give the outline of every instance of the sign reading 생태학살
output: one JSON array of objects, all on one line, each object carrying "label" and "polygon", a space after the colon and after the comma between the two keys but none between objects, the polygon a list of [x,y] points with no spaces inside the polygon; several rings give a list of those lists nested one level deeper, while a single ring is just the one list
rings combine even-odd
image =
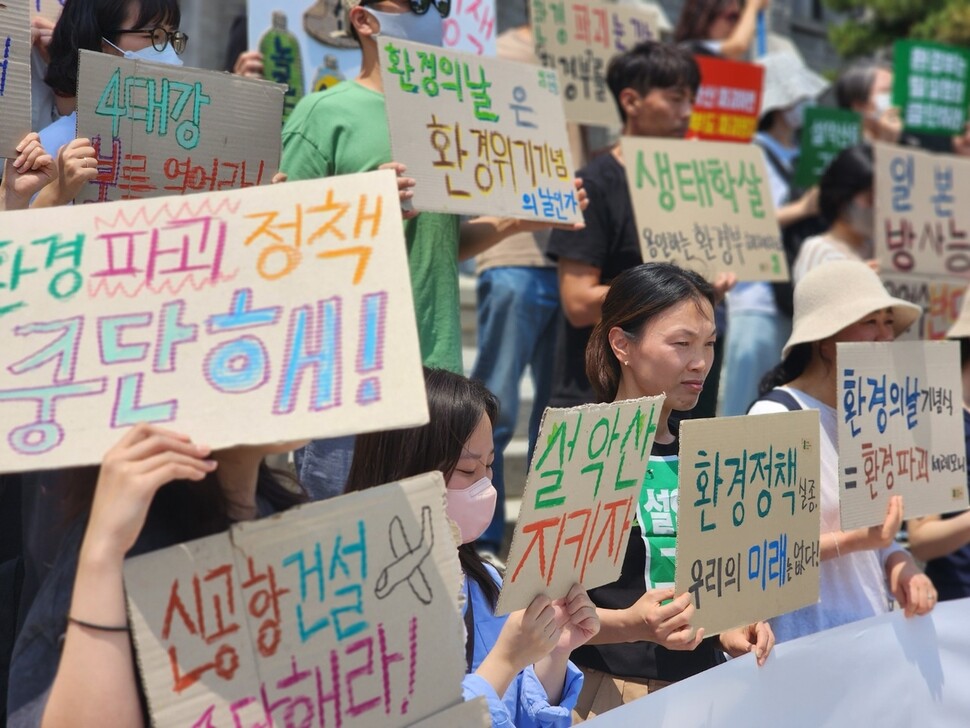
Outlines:
[{"label": "sign reading \uc0dd\ud0dc\ud559\uc0b4", "polygon": [[820,460],[818,411],[803,411],[735,418],[688,420],[681,422],[675,592],[692,594],[696,611],[690,623],[709,635],[774,617],[818,601],[820,556]]},{"label": "sign reading \uc0dd\ud0dc\ud559\uc0b4", "polygon": [[564,3],[545,0],[531,0],[531,19],[536,55],[544,67],[558,72],[566,118],[572,122],[598,126],[617,127],[621,121],[613,96],[606,83],[606,70],[611,58],[632,48],[641,41],[659,38],[659,17],[654,9],[640,6],[624,6],[602,1]]},{"label": "sign reading \uc0dd\ud0dc\ud559\uc0b4", "polygon": [[502,614],[527,607],[539,593],[554,599],[565,597],[575,582],[590,588],[617,580],[621,568],[664,396],[563,409],[549,408],[545,411],[528,477],[519,518],[512,539],[505,579],[496,612]]},{"label": "sign reading \uc0dd\ud0dc\ud559\uc0b4", "polygon": [[415,179],[413,203],[416,210],[473,215],[495,215],[557,223],[577,223],[583,221],[573,180],[573,167],[556,72],[536,66],[454,52],[389,38],[382,40],[379,48],[393,159],[407,166],[407,175]]},{"label": "sign reading \uc0dd\ud0dc\ud559\uc0b4", "polygon": [[0,471],[34,470],[96,463],[125,427],[138,422],[160,423],[203,440],[214,448],[344,434],[421,424],[427,420],[421,363],[394,172],[379,172],[203,195],[4,213],[5,257],[0,260],[0,339],[9,343],[0,350]]},{"label": "sign reading \uc0dd\ud0dc\ud559\uc0b4", "polygon": [[881,181],[875,188],[875,211],[874,236],[875,252],[883,274],[904,273],[970,277],[970,212],[958,202],[970,198],[970,161],[954,155],[937,155],[894,145],[874,144],[874,178]]},{"label": "sign reading \uc0dd\ud0dc\ud559\uc0b4", "polygon": [[644,262],[668,261],[696,271],[709,278],[720,272],[735,272],[740,280],[788,281],[789,274],[772,203],[762,153],[756,146],[725,143],[708,143],[639,137],[622,137],[621,146]]},{"label": "sign reading \uc0dd\ud0dc\ud559\uc0b4", "polygon": [[968,502],[959,351],[957,342],[898,342],[894,343],[839,343],[837,352],[838,394],[838,428],[841,529],[846,530],[877,525],[885,520],[888,501],[892,495],[902,495],[907,518],[966,509]]},{"label": "sign reading \uc0dd\ud0dc\ud559\uc0b4", "polygon": [[16,147],[31,130],[31,68],[30,64],[31,42],[29,0],[8,0],[0,4],[0,159],[18,157]]},{"label": "sign reading \uc0dd\ud0dc\ud559\uc0b4", "polygon": [[104,53],[80,51],[78,134],[91,139],[98,159],[98,175],[81,189],[76,202],[103,202],[245,188],[269,183],[279,167],[281,141],[279,133],[283,88],[275,84],[228,74],[127,59]]},{"label": "sign reading \uc0dd\ud0dc\ud559\uc0b4", "polygon": [[746,143],[751,141],[757,129],[765,68],[759,65],[726,60],[708,56],[695,56],[701,72],[701,84],[696,96],[687,137],[715,141],[738,142]]},{"label": "sign reading \uc0dd\ud0dc\ud559\uc0b4", "polygon": [[[276,517],[235,524],[228,532],[129,559],[125,565],[125,584],[140,669],[154,726],[285,725],[406,726],[462,706],[461,679],[465,672],[462,625],[458,605],[461,577],[456,548],[444,510],[445,486],[440,472],[297,508]],[[477,704],[470,708],[473,715],[488,710]]]}]

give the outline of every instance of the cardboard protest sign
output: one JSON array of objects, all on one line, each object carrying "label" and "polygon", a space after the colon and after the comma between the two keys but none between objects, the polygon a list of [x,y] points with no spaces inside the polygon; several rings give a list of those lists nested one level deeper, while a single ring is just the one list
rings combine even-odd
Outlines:
[{"label": "cardboard protest sign", "polygon": [[675,592],[691,592],[697,612],[690,624],[709,635],[783,614],[818,601],[820,556],[820,479],[819,414],[814,409],[777,414],[682,421],[680,428],[680,458]]},{"label": "cardboard protest sign", "polygon": [[708,143],[641,137],[621,137],[621,146],[644,262],[668,261],[696,271],[709,278],[723,271],[735,272],[740,280],[785,281],[789,276],[761,151],[756,146],[725,143]]},{"label": "cardboard protest sign", "polygon": [[465,54],[389,38],[379,46],[381,71],[391,138],[392,159],[406,165],[408,175],[417,181],[412,202],[416,210],[473,215],[495,215],[559,223],[575,223],[583,220],[573,183],[573,166],[556,73],[537,66]]},{"label": "cardboard protest sign", "polygon": [[727,60],[698,54],[695,58],[701,70],[701,84],[696,97],[687,138],[747,143],[751,141],[757,129],[764,74],[764,68],[760,65]]},{"label": "cardboard protest sign", "polygon": [[0,158],[17,158],[16,148],[24,137],[31,132],[31,77],[30,64],[31,42],[29,0],[9,0],[0,3]]},{"label": "cardboard protest sign", "polygon": [[546,408],[543,418],[533,459],[528,474],[520,513],[512,540],[505,578],[496,611],[497,615],[526,608],[539,593],[554,599],[565,597],[573,584],[579,583],[588,589],[617,580],[620,573],[664,397],[655,397],[562,409]]},{"label": "cardboard protest sign", "polygon": [[835,157],[844,149],[860,143],[862,139],[862,120],[860,115],[854,112],[826,107],[808,107],[805,112],[805,121],[801,131],[800,153],[796,165],[794,180],[799,187],[806,189],[818,183],[819,178]]},{"label": "cardboard protest sign", "polygon": [[279,167],[281,143],[279,126],[284,89],[276,84],[227,74],[128,59],[108,54],[80,51],[78,125],[78,135],[90,138],[97,153],[99,175],[81,189],[75,202],[100,202],[242,188],[269,183]]},{"label": "cardboard protest sign", "polygon": [[837,355],[838,377],[838,428],[841,526],[843,530],[883,524],[890,496],[903,495],[906,518],[964,510],[968,502],[959,351],[957,342],[898,342],[894,343],[839,343]]},{"label": "cardboard protest sign", "polygon": [[[451,4],[449,15],[443,22],[443,46],[448,49],[478,55],[495,56],[497,33],[495,0],[454,0]],[[433,7],[429,12],[435,11]]]},{"label": "cardboard protest sign", "polygon": [[348,434],[421,424],[427,421],[423,379],[396,182],[392,171],[202,195],[4,214],[5,252],[0,261],[0,339],[9,343],[0,349],[0,471],[36,470],[97,463],[126,427],[140,421],[159,423],[203,440],[214,448]]},{"label": "cardboard protest sign", "polygon": [[912,340],[939,340],[945,338],[948,330],[958,318],[964,301],[967,284],[966,279],[951,277],[935,277],[891,273],[880,276],[889,294],[923,307],[923,312],[918,322],[897,337],[895,341]]},{"label": "cardboard protest sign", "polygon": [[62,11],[65,0],[28,0],[32,16],[41,16],[53,22],[58,20]]},{"label": "cardboard protest sign", "polygon": [[875,186],[875,225],[874,246],[883,274],[899,273],[970,277],[970,209],[958,201],[970,199],[970,161],[954,155],[937,155],[895,145],[875,144],[875,150],[874,178],[881,182]]},{"label": "cardboard protest sign", "polygon": [[922,40],[896,40],[893,49],[893,104],[900,108],[904,127],[910,131],[946,135],[962,134],[967,120],[967,108],[970,101],[970,50]]},{"label": "cardboard protest sign", "polygon": [[618,127],[621,121],[613,96],[606,84],[606,69],[612,56],[627,51],[643,40],[659,39],[659,16],[654,8],[639,6],[622,6],[604,1],[595,1],[565,3],[546,0],[531,0],[531,18],[536,54],[543,66],[558,71],[566,117],[569,121],[596,126]]},{"label": "cardboard protest sign", "polygon": [[457,601],[461,577],[456,548],[444,510],[445,487],[441,473],[429,473],[412,479],[305,506],[271,518],[236,524],[227,532],[126,560],[125,584],[140,671],[154,725],[297,725],[406,726],[459,705],[465,668],[462,623]]}]

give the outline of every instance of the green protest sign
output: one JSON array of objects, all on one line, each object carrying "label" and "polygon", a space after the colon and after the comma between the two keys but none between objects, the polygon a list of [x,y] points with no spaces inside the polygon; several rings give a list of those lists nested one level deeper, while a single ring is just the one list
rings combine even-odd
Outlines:
[{"label": "green protest sign", "polygon": [[968,101],[970,94],[968,70],[970,66],[970,50],[930,42],[905,40],[894,44],[894,69],[893,104],[901,109],[904,127],[911,131],[944,135],[962,133],[966,124]]},{"label": "green protest sign", "polygon": [[801,134],[801,151],[796,167],[794,181],[801,189],[806,189],[816,184],[824,171],[839,152],[860,142],[862,137],[862,123],[861,116],[854,112],[838,109],[822,107],[811,107],[806,109],[804,125]]}]

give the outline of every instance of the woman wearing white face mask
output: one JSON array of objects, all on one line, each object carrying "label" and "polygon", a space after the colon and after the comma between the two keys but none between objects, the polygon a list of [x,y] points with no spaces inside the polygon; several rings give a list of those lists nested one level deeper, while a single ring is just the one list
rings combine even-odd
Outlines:
[{"label": "woman wearing white face mask", "polygon": [[860,114],[863,122],[863,135],[867,142],[879,141],[909,144],[910,140],[902,138],[902,124],[898,109],[892,108],[891,97],[893,75],[891,67],[874,61],[864,60],[855,63],[840,75],[835,87],[837,106]]},{"label": "woman wearing white face mask", "polygon": [[872,150],[867,144],[844,149],[831,163],[819,180],[819,208],[823,219],[830,225],[825,233],[805,240],[796,258],[792,273],[793,283],[797,284],[810,270],[828,261],[845,259],[866,261],[874,270],[878,270],[877,260],[873,259],[872,241],[874,229],[874,183]]},{"label": "woman wearing white face mask", "polygon": [[502,617],[493,614],[501,582],[496,571],[481,560],[471,545],[490,523],[497,496],[490,480],[493,457],[492,424],[497,415],[497,400],[482,384],[444,370],[425,369],[430,422],[422,427],[358,436],[346,491],[360,490],[437,469],[445,475],[447,487],[447,513],[461,531],[460,559],[464,575],[467,673],[462,685],[466,700],[481,695],[488,699],[493,726],[558,728],[567,726],[583,680],[579,670],[567,660],[570,652],[597,633],[600,625],[594,608],[585,591],[576,584],[557,610],[547,597],[538,595],[527,609]]},{"label": "woman wearing white face mask", "polygon": [[50,61],[45,81],[54,90],[57,112],[63,116],[39,132],[44,148],[56,152],[60,175],[39,196],[34,206],[49,206],[66,204],[74,198],[84,184],[97,175],[95,153],[89,139],[75,139],[79,49],[87,50],[176,65],[182,65],[180,56],[189,38],[179,30],[180,11],[176,0],[66,0],[60,19],[54,29],[49,51]]}]

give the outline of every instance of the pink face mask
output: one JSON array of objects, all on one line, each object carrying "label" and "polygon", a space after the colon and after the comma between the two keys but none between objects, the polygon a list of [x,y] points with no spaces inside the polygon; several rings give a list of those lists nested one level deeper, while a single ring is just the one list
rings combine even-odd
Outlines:
[{"label": "pink face mask", "polygon": [[489,478],[484,477],[467,488],[461,489],[447,488],[446,493],[446,508],[447,514],[459,527],[463,544],[469,543],[475,540],[484,532],[491,522],[496,505],[497,493]]}]

